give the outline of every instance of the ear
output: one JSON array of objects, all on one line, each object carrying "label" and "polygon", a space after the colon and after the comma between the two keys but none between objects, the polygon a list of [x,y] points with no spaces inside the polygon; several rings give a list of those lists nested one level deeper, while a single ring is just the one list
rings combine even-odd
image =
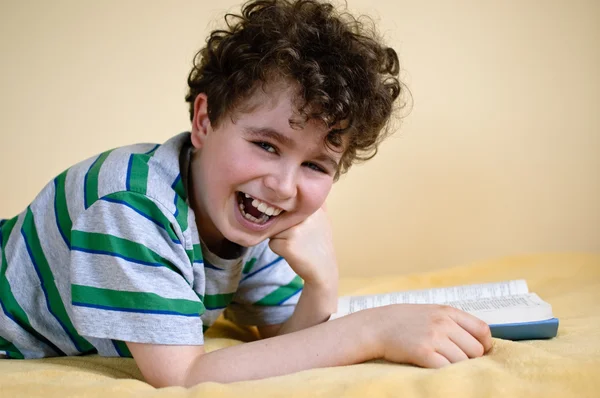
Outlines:
[{"label": "ear", "polygon": [[209,132],[212,128],[211,126],[207,108],[208,104],[208,100],[206,94],[200,92],[197,96],[194,102],[194,116],[192,120],[191,140],[194,147],[198,149],[203,146]]}]

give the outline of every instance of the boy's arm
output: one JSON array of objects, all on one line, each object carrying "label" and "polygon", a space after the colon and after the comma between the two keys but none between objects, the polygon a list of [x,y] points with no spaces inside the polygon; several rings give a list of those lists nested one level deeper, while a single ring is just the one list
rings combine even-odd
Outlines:
[{"label": "boy's arm", "polygon": [[227,382],[265,378],[313,368],[353,364],[376,358],[382,358],[401,363],[410,363],[427,367],[439,367],[466,359],[480,356],[491,347],[491,336],[487,325],[471,315],[447,306],[409,304],[389,306],[366,310],[295,332],[219,350],[205,354],[202,346],[173,346],[127,343],[130,350],[147,382],[156,387],[177,385],[190,386],[206,381]]},{"label": "boy's arm", "polygon": [[203,346],[175,346],[127,343],[130,350],[147,382],[156,387],[179,385],[188,387],[205,381],[222,382],[230,382],[263,378],[291,373],[313,368],[343,365],[362,362],[377,357],[376,345],[369,327],[359,316],[341,318],[341,319],[296,332],[226,348],[208,353],[204,353]]},{"label": "boy's arm", "polygon": [[285,258],[289,265],[304,281],[304,285],[300,298],[292,315],[284,324],[258,327],[261,337],[265,338],[293,332],[319,324],[328,320],[332,314],[337,311],[338,291],[338,269],[333,242],[330,222],[323,205],[319,210],[299,224],[272,237],[269,243],[270,248],[276,253]]}]

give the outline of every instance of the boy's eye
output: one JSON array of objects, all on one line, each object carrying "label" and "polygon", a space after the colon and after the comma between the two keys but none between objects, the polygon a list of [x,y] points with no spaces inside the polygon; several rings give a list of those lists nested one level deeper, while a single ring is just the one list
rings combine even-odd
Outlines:
[{"label": "boy's eye", "polygon": [[314,163],[309,162],[305,162],[304,165],[309,168],[318,172],[324,173],[327,174],[327,171],[325,170],[321,167]]},{"label": "boy's eye", "polygon": [[271,153],[275,153],[277,152],[275,148],[271,145],[265,142],[255,142],[254,144],[260,147],[266,151]]}]

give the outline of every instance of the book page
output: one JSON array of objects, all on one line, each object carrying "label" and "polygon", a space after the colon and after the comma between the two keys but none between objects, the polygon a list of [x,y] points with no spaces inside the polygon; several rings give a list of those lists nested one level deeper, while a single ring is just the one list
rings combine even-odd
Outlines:
[{"label": "book page", "polygon": [[467,301],[448,303],[448,305],[462,310],[476,316],[490,325],[495,324],[499,324],[529,322],[545,320],[553,318],[551,305],[545,302],[534,293],[529,294],[503,297],[484,298],[476,301]]},{"label": "book page", "polygon": [[479,300],[484,298],[503,297],[515,295],[523,295],[528,293],[528,288],[525,280],[514,280],[500,282],[449,287],[388,293],[375,295],[363,296],[349,296],[341,297],[338,302],[338,312],[331,319],[365,309],[394,304],[447,304],[453,302]]}]

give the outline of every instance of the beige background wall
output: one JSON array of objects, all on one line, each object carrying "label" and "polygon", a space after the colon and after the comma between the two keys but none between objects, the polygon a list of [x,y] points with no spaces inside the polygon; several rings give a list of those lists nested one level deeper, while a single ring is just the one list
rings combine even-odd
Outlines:
[{"label": "beige background wall", "polygon": [[[384,144],[379,155],[369,163],[355,168],[335,186],[329,202],[343,276],[431,270],[499,256],[545,251],[600,251],[600,1],[485,1],[349,0],[350,10],[374,13],[381,31],[400,54],[404,78],[414,94],[415,104],[398,133]],[[229,9],[238,1],[168,1],[164,0],[42,1],[0,0],[0,217],[10,217],[22,210],[46,182],[71,164],[111,147],[137,142],[161,142],[188,127],[187,107],[183,100],[186,76],[193,56],[224,10]]]}]

